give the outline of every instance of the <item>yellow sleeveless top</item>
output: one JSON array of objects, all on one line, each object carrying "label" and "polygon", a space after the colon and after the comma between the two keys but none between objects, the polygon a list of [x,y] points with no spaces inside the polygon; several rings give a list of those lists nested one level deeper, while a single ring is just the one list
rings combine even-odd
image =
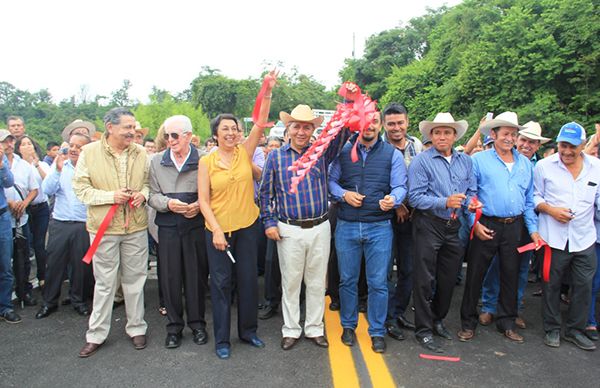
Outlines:
[{"label": "yellow sleeveless top", "polygon": [[[210,182],[210,202],[211,208],[223,232],[227,233],[251,226],[259,216],[259,210],[254,201],[254,188],[251,161],[243,145],[237,145],[235,149],[231,166],[228,170],[221,162],[218,150],[202,157],[201,162],[207,166]],[[206,228],[212,231],[209,225],[205,223]]]}]

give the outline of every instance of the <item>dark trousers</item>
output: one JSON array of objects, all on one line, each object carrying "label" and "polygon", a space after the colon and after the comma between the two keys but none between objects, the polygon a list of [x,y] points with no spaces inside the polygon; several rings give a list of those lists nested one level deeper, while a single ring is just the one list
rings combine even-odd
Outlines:
[{"label": "dark trousers", "polygon": [[517,301],[520,261],[520,256],[517,251],[521,238],[524,222],[522,216],[509,225],[495,221],[483,215],[479,222],[489,229],[494,230],[495,234],[492,240],[481,241],[476,235],[471,241],[467,255],[467,277],[461,307],[461,314],[462,328],[474,330],[478,322],[477,305],[482,288],[483,280],[494,255],[498,255],[500,271],[500,290],[497,308],[496,324],[499,330],[514,330],[516,317],[518,312]]},{"label": "dark trousers", "polygon": [[22,300],[26,294],[31,292],[32,288],[31,284],[29,282],[29,277],[31,270],[31,264],[29,258],[29,246],[30,236],[29,223],[27,223],[21,227],[12,229],[13,233],[13,259],[12,264],[15,283],[15,292],[18,298]]},{"label": "dark trousers", "polygon": [[259,232],[259,226],[257,222],[250,226],[225,235],[230,246],[230,250],[237,263],[233,264],[225,251],[217,250],[212,243],[213,239],[212,232],[206,230],[207,251],[210,273],[210,287],[214,325],[215,345],[217,349],[230,346],[231,299],[233,278],[235,277],[238,291],[238,337],[243,340],[248,340],[256,335],[257,325],[258,290],[257,277],[257,250],[256,237]]},{"label": "dark trousers", "polygon": [[595,244],[580,252],[568,252],[568,244],[566,250],[552,249],[550,279],[549,283],[543,282],[543,325],[546,332],[561,329],[560,295],[561,291],[561,281],[567,269],[570,269],[571,301],[568,309],[566,325],[566,332],[568,333],[574,330],[584,331],[591,300],[592,282],[597,266]]},{"label": "dark trousers", "polygon": [[205,317],[205,296],[208,278],[208,269],[205,239],[202,229],[196,228],[180,234],[176,227],[159,226],[158,231],[159,243],[160,279],[168,319],[167,332],[173,334],[180,333],[185,326],[183,316],[184,308],[181,296],[185,296],[185,309],[188,326],[193,330],[206,327]]},{"label": "dark trousers", "polygon": [[417,211],[413,220],[414,273],[414,281],[413,300],[415,308],[415,315],[416,335],[420,337],[432,335],[433,322],[443,321],[449,310],[456,281],[456,274],[462,263],[463,248],[457,235],[461,225],[458,220],[448,223],[441,220],[430,218]]},{"label": "dark trousers", "polygon": [[29,216],[28,224],[30,225],[31,238],[30,242],[34,250],[36,260],[37,272],[37,279],[41,281],[45,280],[46,276],[47,257],[46,242],[46,235],[48,231],[50,216],[50,212],[48,202],[44,202],[36,205],[30,205],[27,209]]},{"label": "dark trousers", "polygon": [[413,222],[409,220],[399,224],[394,217],[392,223],[394,234],[393,256],[395,260],[397,268],[397,277],[395,283],[393,276],[393,260],[390,266],[390,272],[388,278],[389,297],[388,306],[388,320],[395,320],[399,315],[403,315],[408,307],[410,300],[413,287],[413,245],[412,226]]},{"label": "dark trousers", "polygon": [[43,290],[43,297],[45,305],[52,307],[58,306],[63,281],[68,265],[72,266],[69,278],[70,286],[70,296],[72,305],[76,307],[85,305],[87,297],[93,285],[92,265],[83,264],[82,259],[90,246],[89,235],[84,222],[50,220],[47,250],[48,256],[45,286]]},{"label": "dark trousers", "polygon": [[281,274],[276,242],[268,238],[266,248],[266,249],[264,283],[264,292],[266,304],[276,307],[281,303],[282,294],[281,285]]}]

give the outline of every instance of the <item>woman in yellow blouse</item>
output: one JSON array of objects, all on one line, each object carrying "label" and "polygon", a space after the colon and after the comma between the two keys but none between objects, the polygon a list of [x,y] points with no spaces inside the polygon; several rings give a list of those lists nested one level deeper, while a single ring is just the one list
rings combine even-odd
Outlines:
[{"label": "woman in yellow blouse", "polygon": [[213,318],[216,352],[218,358],[227,359],[230,355],[230,311],[232,292],[232,281],[235,276],[238,295],[238,335],[241,340],[257,348],[263,348],[265,343],[256,336],[257,323],[258,288],[257,283],[257,241],[260,230],[258,217],[260,212],[254,201],[254,193],[252,157],[264,130],[263,124],[267,121],[271,99],[271,93],[276,81],[277,74],[273,71],[266,76],[269,81],[260,109],[259,118],[245,141],[239,144],[238,139],[239,120],[231,114],[221,114],[211,121],[211,130],[218,143],[217,150],[202,158],[198,167],[198,188],[200,208],[205,218],[207,250],[209,264]]}]

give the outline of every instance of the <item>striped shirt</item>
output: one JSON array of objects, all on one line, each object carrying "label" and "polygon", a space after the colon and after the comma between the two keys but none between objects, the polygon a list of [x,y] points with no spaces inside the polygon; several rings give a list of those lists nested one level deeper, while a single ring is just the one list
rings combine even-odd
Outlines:
[{"label": "striped shirt", "polygon": [[[296,194],[288,193],[294,173],[288,169],[301,155],[287,144],[269,153],[264,166],[260,188],[260,205],[261,215],[265,228],[277,226],[277,220],[301,220],[319,218],[328,212],[328,171],[329,165],[338,154],[350,136],[349,131],[345,129],[331,142],[329,147],[303,180],[299,183]],[[308,147],[301,152],[307,151]]]},{"label": "striped shirt", "polygon": [[465,210],[472,196],[476,195],[477,183],[473,171],[472,160],[468,155],[452,150],[450,162],[433,147],[414,157],[408,169],[409,189],[408,197],[410,206],[427,212],[443,219],[451,219],[452,209],[446,208],[446,200],[450,195],[460,193],[466,194],[467,198],[463,203]]}]

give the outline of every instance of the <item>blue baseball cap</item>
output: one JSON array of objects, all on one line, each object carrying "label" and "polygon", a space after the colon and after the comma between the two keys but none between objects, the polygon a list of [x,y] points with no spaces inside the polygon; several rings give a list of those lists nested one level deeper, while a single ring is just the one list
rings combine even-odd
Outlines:
[{"label": "blue baseball cap", "polygon": [[558,135],[555,142],[567,142],[575,146],[579,146],[583,142],[585,141],[586,137],[585,131],[583,127],[579,124],[575,122],[571,122],[562,126]]},{"label": "blue baseball cap", "polygon": [[494,139],[490,136],[485,136],[483,143],[483,145],[484,147],[494,142]]}]

